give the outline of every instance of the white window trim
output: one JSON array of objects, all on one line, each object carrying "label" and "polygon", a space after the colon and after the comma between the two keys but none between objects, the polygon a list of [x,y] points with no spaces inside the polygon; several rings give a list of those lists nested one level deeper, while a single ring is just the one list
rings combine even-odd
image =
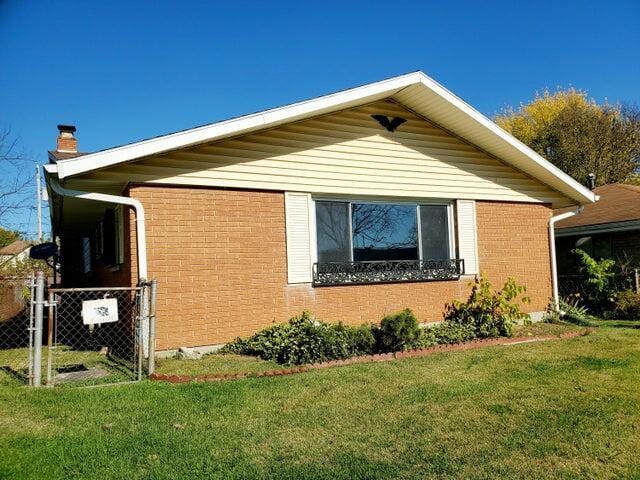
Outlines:
[{"label": "white window trim", "polygon": [[318,196],[312,195],[310,203],[313,203],[313,217],[308,224],[313,225],[313,231],[310,232],[313,244],[312,257],[312,264],[317,262],[318,255],[317,248],[317,235],[315,211],[315,203],[319,201],[322,202],[335,202],[348,204],[348,213],[350,249],[351,262],[354,262],[353,255],[352,212],[352,203],[367,204],[383,204],[416,205],[416,214],[418,233],[418,260],[423,261],[422,244],[422,235],[420,227],[420,220],[419,209],[420,205],[427,205],[443,206],[447,207],[449,247],[449,255],[451,260],[456,258],[455,252],[456,244],[455,240],[456,234],[454,226],[454,216],[453,212],[454,200],[438,199],[399,199],[392,197],[385,197],[373,199],[362,197]]},{"label": "white window trim", "polygon": [[[309,218],[308,222],[309,228],[309,242],[311,263],[311,267],[313,270],[313,265],[318,262],[317,255],[316,214],[316,208],[315,203],[310,196],[308,203],[309,211]],[[311,278],[313,278],[313,272],[311,272]]]}]

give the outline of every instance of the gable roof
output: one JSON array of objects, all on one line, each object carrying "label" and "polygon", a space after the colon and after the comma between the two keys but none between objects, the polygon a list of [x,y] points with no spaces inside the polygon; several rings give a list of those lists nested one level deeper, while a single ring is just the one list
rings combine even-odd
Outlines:
[{"label": "gable roof", "polygon": [[[608,224],[618,224],[621,222],[631,222],[640,221],[640,186],[621,184],[610,184],[595,188],[594,193],[600,197],[598,202],[586,206],[581,214],[569,218],[561,221],[556,224],[556,230],[559,231],[566,229],[576,229],[598,225],[604,227]],[[562,213],[570,209],[563,208],[556,211],[558,213]]]},{"label": "gable roof", "polygon": [[0,255],[16,255],[24,251],[29,248],[30,248],[31,244],[27,241],[21,240],[17,240],[0,249]]},{"label": "gable roof", "polygon": [[498,126],[486,117],[422,72],[414,72],[297,103],[166,135],[73,158],[61,160],[47,168],[47,172],[56,172],[61,179],[135,160],[152,155],[219,140],[362,105],[390,97],[417,113],[526,174],[535,178],[579,204],[594,202],[596,198],[593,193]]}]

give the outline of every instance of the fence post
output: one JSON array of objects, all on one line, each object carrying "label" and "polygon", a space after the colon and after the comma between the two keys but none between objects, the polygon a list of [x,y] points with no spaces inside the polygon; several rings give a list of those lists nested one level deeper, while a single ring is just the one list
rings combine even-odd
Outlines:
[{"label": "fence post", "polygon": [[52,371],[53,340],[54,330],[54,310],[55,294],[51,291],[49,292],[48,307],[48,328],[47,351],[47,365],[46,386],[53,386]]},{"label": "fence post", "polygon": [[144,332],[147,327],[148,329],[148,307],[147,303],[148,299],[147,284],[143,278],[139,284],[140,289],[139,292],[138,322],[136,334],[137,336],[137,379],[138,381],[142,380],[145,349],[144,339],[145,337]]},{"label": "fence post", "polygon": [[149,322],[149,336],[148,340],[149,344],[148,353],[148,374],[151,375],[155,373],[155,356],[156,334],[156,309],[157,287],[157,280],[153,279],[151,282],[150,295]]},{"label": "fence post", "polygon": [[34,356],[33,367],[34,380],[33,385],[35,387],[40,387],[42,383],[42,346],[43,324],[44,296],[44,275],[42,271],[36,273],[35,306]]},{"label": "fence post", "polygon": [[636,293],[640,293],[640,268],[635,268],[634,271],[634,285]]},{"label": "fence post", "polygon": [[30,289],[30,294],[29,301],[30,299],[29,336],[28,366],[28,380],[29,386],[33,386],[34,377],[33,376],[34,370],[33,359],[34,351],[34,315],[35,311],[34,307],[35,299],[35,276],[32,272],[29,279],[30,283],[29,285]]}]

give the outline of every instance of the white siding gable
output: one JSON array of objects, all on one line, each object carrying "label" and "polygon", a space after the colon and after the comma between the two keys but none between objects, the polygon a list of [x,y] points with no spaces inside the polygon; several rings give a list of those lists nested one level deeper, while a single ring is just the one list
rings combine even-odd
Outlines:
[{"label": "white siding gable", "polygon": [[[431,198],[452,200],[457,199],[552,203],[563,204],[562,195],[519,171],[469,144],[391,101],[384,101],[222,141],[170,152],[70,179],[69,187],[88,190],[114,182],[150,183],[305,192],[322,195],[340,195],[394,197],[410,199]],[[395,132],[389,132],[372,118],[376,114],[408,119]]]}]

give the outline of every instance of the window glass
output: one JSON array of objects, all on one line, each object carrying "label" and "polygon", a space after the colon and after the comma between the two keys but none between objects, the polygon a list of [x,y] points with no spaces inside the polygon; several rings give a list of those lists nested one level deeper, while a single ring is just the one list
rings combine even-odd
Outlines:
[{"label": "window glass", "polygon": [[117,262],[116,254],[117,248],[117,239],[116,216],[114,209],[106,209],[105,212],[102,223],[103,227],[103,263],[108,266],[115,265]]},{"label": "window glass", "polygon": [[422,256],[423,260],[445,260],[450,258],[449,227],[448,214],[448,210],[447,206],[441,205],[420,205],[420,220],[422,244]]},{"label": "window glass", "polygon": [[92,261],[91,252],[91,245],[90,238],[86,237],[82,237],[82,250],[83,272],[84,274],[91,272],[91,265]]},{"label": "window glass", "polygon": [[418,260],[418,240],[416,206],[412,205],[365,203],[352,203],[352,212],[353,261]]},{"label": "window glass", "polygon": [[318,262],[349,262],[351,259],[349,228],[349,204],[345,202],[328,202],[318,201],[316,204],[316,218],[317,238]]}]

